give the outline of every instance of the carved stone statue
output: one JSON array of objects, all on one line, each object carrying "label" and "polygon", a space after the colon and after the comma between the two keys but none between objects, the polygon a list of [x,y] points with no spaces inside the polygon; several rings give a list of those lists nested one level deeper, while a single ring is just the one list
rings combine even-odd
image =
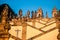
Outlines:
[{"label": "carved stone statue", "polygon": [[0,25],[0,40],[9,40],[9,32],[8,32],[10,28],[10,26],[8,22],[8,15],[7,17],[8,13],[8,6],[6,4],[2,12],[2,21]]},{"label": "carved stone statue", "polygon": [[5,25],[7,18],[8,12],[8,8],[6,4],[2,12],[2,23],[4,23]]}]

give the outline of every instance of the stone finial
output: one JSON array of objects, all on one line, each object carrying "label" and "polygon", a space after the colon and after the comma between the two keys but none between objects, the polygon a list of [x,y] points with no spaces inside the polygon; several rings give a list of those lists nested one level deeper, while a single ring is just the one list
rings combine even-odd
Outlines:
[{"label": "stone finial", "polygon": [[48,18],[48,13],[46,11],[46,18]]},{"label": "stone finial", "polygon": [[43,17],[43,15],[42,8],[39,8],[37,12],[38,17]]},{"label": "stone finial", "polygon": [[32,18],[34,19],[35,18],[35,14],[33,10],[32,12]]},{"label": "stone finial", "polygon": [[28,9],[27,14],[28,19],[30,16],[30,11]]},{"label": "stone finial", "polygon": [[35,9],[35,19],[37,16],[37,11]]},{"label": "stone finial", "polygon": [[30,15],[30,11],[28,9],[27,15]]},{"label": "stone finial", "polygon": [[54,11],[58,10],[56,8],[56,5],[53,9],[53,11]]},{"label": "stone finial", "polygon": [[20,8],[19,13],[20,18],[22,18],[22,8],[21,10]]},{"label": "stone finial", "polygon": [[32,12],[32,17],[33,19],[33,14],[34,12],[32,10],[31,14]]},{"label": "stone finial", "polygon": [[52,11],[52,17],[56,17],[54,16],[57,15],[57,10],[55,6]]}]

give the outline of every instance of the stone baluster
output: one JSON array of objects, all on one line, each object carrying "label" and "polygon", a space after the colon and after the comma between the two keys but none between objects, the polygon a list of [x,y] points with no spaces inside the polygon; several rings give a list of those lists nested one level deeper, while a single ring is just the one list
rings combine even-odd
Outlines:
[{"label": "stone baluster", "polygon": [[26,33],[27,25],[25,21],[25,18],[23,16],[22,21],[22,40],[26,40]]}]

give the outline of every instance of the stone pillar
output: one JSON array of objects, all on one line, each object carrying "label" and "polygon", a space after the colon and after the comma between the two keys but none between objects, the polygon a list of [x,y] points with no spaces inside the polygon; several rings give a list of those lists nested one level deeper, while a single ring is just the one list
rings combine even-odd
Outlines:
[{"label": "stone pillar", "polygon": [[26,40],[26,34],[27,24],[25,22],[25,18],[22,18],[22,40]]},{"label": "stone pillar", "polygon": [[33,19],[32,22],[32,26],[35,26],[35,19]]}]

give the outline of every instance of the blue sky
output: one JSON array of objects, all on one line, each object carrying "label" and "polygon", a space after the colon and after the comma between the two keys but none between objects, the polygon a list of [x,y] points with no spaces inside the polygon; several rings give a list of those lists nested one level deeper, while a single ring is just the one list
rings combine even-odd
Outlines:
[{"label": "blue sky", "polygon": [[55,6],[59,11],[60,7],[60,0],[0,0],[0,5],[5,3],[9,4],[9,5],[13,10],[14,12],[18,14],[19,9],[22,9],[23,11],[23,15],[27,15],[26,14],[29,9],[31,13],[32,9],[34,12],[36,10],[37,12],[38,8],[42,8],[42,9],[45,17],[46,15],[46,10],[48,13],[49,17],[52,17],[52,10],[54,7]]}]

